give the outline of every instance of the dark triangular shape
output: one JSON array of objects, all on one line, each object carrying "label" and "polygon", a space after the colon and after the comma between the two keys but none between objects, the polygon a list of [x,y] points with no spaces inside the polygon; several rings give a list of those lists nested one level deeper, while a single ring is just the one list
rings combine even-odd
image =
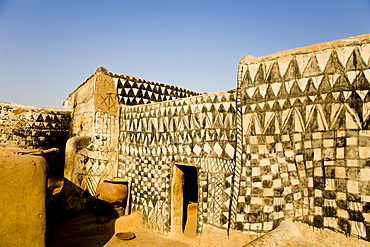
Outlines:
[{"label": "dark triangular shape", "polygon": [[264,71],[263,64],[260,64],[260,65],[255,76],[254,81],[254,85],[256,85],[256,86],[264,83],[265,81],[265,76]]},{"label": "dark triangular shape", "polygon": [[252,100],[255,102],[257,102],[263,100],[263,98],[258,88],[257,88],[254,93],[251,99]]},{"label": "dark triangular shape", "polygon": [[245,106],[244,113],[249,113],[253,112],[249,104],[248,104]]},{"label": "dark triangular shape", "polygon": [[310,97],[305,97],[304,102],[303,100],[303,104],[304,106],[309,105],[313,103],[313,99],[312,101]]},{"label": "dark triangular shape", "polygon": [[277,97],[278,99],[282,99],[288,97],[289,93],[288,95],[286,88],[285,83],[282,83],[279,91]]},{"label": "dark triangular shape", "polygon": [[356,77],[353,82],[353,89],[356,90],[368,90],[370,89],[370,85],[363,72],[361,71]]},{"label": "dark triangular shape", "polygon": [[217,110],[214,104],[212,104],[210,108],[209,112],[217,112]]},{"label": "dark triangular shape", "polygon": [[243,81],[243,85],[247,86],[248,87],[254,86],[254,84],[250,75],[249,69],[247,69],[244,75]]},{"label": "dark triangular shape", "polygon": [[344,71],[344,68],[339,59],[336,51],[332,51],[332,52],[326,65],[325,70],[324,68],[324,73],[328,74],[341,73]]},{"label": "dark triangular shape", "polygon": [[295,97],[300,96],[302,93],[298,85],[298,82],[296,81],[294,81],[290,91],[290,96]]},{"label": "dark triangular shape", "polygon": [[216,95],[213,100],[212,103],[219,103],[220,102],[218,96]]},{"label": "dark triangular shape", "polygon": [[137,91],[136,97],[141,98],[143,98],[143,94],[142,90],[138,90],[138,93]]},{"label": "dark triangular shape", "polygon": [[263,112],[267,112],[271,110],[271,109],[268,103],[266,102],[265,102],[263,107],[262,110]]},{"label": "dark triangular shape", "polygon": [[279,66],[277,62],[274,62],[271,67],[270,72],[267,79],[267,83],[281,83],[282,81],[281,75],[280,73]]},{"label": "dark triangular shape", "polygon": [[131,88],[131,85],[128,80],[126,80],[123,86],[125,88]]},{"label": "dark triangular shape", "polygon": [[361,122],[362,122],[363,118],[363,103],[361,97],[354,91],[353,91],[351,96],[348,101],[349,106],[356,112]]},{"label": "dark triangular shape", "polygon": [[366,65],[362,58],[360,53],[357,47],[351,54],[346,64],[345,69],[347,71],[359,70],[366,69]]},{"label": "dark triangular shape", "polygon": [[146,86],[146,90],[151,91],[153,91],[153,87],[155,87],[151,84],[147,83]]},{"label": "dark triangular shape", "polygon": [[330,103],[323,104],[323,110],[325,118],[327,121],[330,127],[331,122],[331,118],[332,108],[333,103],[329,102]]},{"label": "dark triangular shape", "polygon": [[144,94],[143,98],[147,99],[151,99],[150,98],[148,91],[145,91],[145,94]]},{"label": "dark triangular shape", "polygon": [[246,92],[244,90],[241,97],[241,105],[247,105],[247,104],[250,99],[250,98]]},{"label": "dark triangular shape", "polygon": [[333,123],[332,130],[342,130],[346,129],[346,119],[345,110],[342,109],[339,113],[338,118],[337,116],[336,122]]},{"label": "dark triangular shape", "polygon": [[203,113],[207,113],[208,111],[206,107],[207,106],[203,106],[201,112]]},{"label": "dark triangular shape", "polygon": [[[211,97],[206,97],[208,98],[202,99],[206,101],[203,103],[213,103]],[[201,98],[200,100],[202,100]],[[200,103],[202,103],[201,101]]]},{"label": "dark triangular shape", "polygon": [[229,100],[224,96],[226,95],[222,95],[222,98],[221,96],[220,102],[225,102]]},{"label": "dark triangular shape", "polygon": [[289,98],[287,101],[286,99],[282,107],[283,110],[287,109],[292,107]]},{"label": "dark triangular shape", "polygon": [[152,91],[155,93],[156,93],[160,94],[159,90],[159,86],[157,85],[153,87]]},{"label": "dark triangular shape", "polygon": [[300,73],[297,61],[294,57],[289,63],[288,67],[285,73],[284,78],[285,81],[301,78],[301,73]]},{"label": "dark triangular shape", "polygon": [[336,81],[333,86],[333,91],[337,92],[342,91],[346,91],[351,90],[351,87],[348,80],[343,73],[342,75],[340,75]]},{"label": "dark triangular shape", "polygon": [[272,110],[276,112],[281,110],[280,103],[279,105],[278,101],[275,101],[272,107]]},{"label": "dark triangular shape", "polygon": [[135,95],[133,90],[131,89],[127,92],[127,96],[131,97],[135,97],[137,95]]},{"label": "dark triangular shape", "polygon": [[132,86],[132,88],[138,88],[138,86],[136,82],[137,81],[133,81]]},{"label": "dark triangular shape", "polygon": [[327,75],[324,75],[319,87],[318,90],[320,94],[325,93],[327,93],[331,92],[332,89],[330,84],[329,79]]},{"label": "dark triangular shape", "polygon": [[137,105],[138,103],[137,104],[137,99],[135,98],[134,97],[131,101],[132,106],[133,105]]},{"label": "dark triangular shape", "polygon": [[306,130],[310,132],[314,132],[319,130],[318,121],[318,116],[317,116],[318,114],[316,109],[314,109],[314,113],[313,111],[311,118],[310,118],[307,123]]},{"label": "dark triangular shape", "polygon": [[284,119],[285,126],[282,126],[282,131],[281,129],[282,134],[289,134],[294,132],[295,128],[295,122],[294,113],[292,112],[288,117],[288,119]]},{"label": "dark triangular shape", "polygon": [[227,111],[226,110],[224,106],[222,105],[224,104],[220,104],[218,111],[218,112],[222,113]]},{"label": "dark triangular shape", "polygon": [[147,83],[141,83],[139,87],[139,89],[146,90],[147,89],[146,84]]},{"label": "dark triangular shape", "polygon": [[315,55],[313,55],[308,62],[305,69],[304,68],[303,75],[305,77],[311,77],[320,75],[322,73],[318,63],[317,59]]},{"label": "dark triangular shape", "polygon": [[185,116],[185,111],[183,107],[181,107],[179,111],[179,116]]},{"label": "dark triangular shape", "polygon": [[312,78],[310,78],[307,83],[307,85],[304,92],[306,93],[304,94],[313,95],[317,94],[317,90],[314,85]]},{"label": "dark triangular shape", "polygon": [[260,124],[260,126],[264,126],[265,124],[265,112],[259,112],[255,115],[257,115],[257,118]]},{"label": "dark triangular shape", "polygon": [[123,85],[120,79],[118,79],[117,84],[117,88],[123,88]]},{"label": "dark triangular shape", "polygon": [[321,96],[322,95],[317,95],[317,96],[314,101],[313,103],[318,104],[323,102],[323,100]]},{"label": "dark triangular shape", "polygon": [[41,113],[36,120],[36,122],[44,122],[44,119]]},{"label": "dark triangular shape", "polygon": [[303,103],[299,100],[301,99],[297,98],[292,105],[292,106],[297,108],[298,107],[302,107],[303,105]]},{"label": "dark triangular shape", "polygon": [[267,93],[266,91],[265,99],[268,100],[272,100],[276,99],[276,97],[270,84],[268,84]]},{"label": "dark triangular shape", "polygon": [[276,131],[275,124],[276,124],[275,122],[275,118],[274,118],[270,121],[269,125],[266,128],[264,132],[265,135],[272,135],[276,134],[275,131]]},{"label": "dark triangular shape", "polygon": [[154,93],[152,93],[150,97],[150,101],[155,102],[157,102],[157,100]]},{"label": "dark triangular shape", "polygon": [[261,109],[259,105],[257,104],[256,103],[254,110],[254,112],[261,112]]},{"label": "dark triangular shape", "polygon": [[327,93],[327,96],[326,94],[325,100],[322,101],[324,102],[335,102],[336,101],[332,94],[333,93]]}]

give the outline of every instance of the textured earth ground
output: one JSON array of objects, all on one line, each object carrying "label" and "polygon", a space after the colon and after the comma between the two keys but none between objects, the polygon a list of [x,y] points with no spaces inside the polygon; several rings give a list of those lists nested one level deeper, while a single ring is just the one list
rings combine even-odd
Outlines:
[{"label": "textured earth ground", "polygon": [[[221,246],[229,247],[246,246],[300,246],[304,247],[315,246],[323,247],[328,246],[355,247],[361,247],[370,246],[369,242],[340,234],[327,229],[322,230],[313,228],[303,223],[288,221],[269,233],[261,236],[250,236],[245,234],[235,233],[228,236],[223,231],[207,226],[204,230],[202,236],[192,237],[184,235],[170,236],[165,236],[139,226],[140,216],[137,212],[128,216],[123,216],[103,224],[97,224],[95,215],[90,211],[85,211],[76,216],[64,221],[60,222],[54,229],[49,232],[47,247],[100,247],[104,246],[108,247],[121,246],[152,246],[156,247],[165,246],[181,247],[192,246],[212,247]],[[132,232],[137,236],[131,240],[120,240],[115,234],[121,232]]]}]

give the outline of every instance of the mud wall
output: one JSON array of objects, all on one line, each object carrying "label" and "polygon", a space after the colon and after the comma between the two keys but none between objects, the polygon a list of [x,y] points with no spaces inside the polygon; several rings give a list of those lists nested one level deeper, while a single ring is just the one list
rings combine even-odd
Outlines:
[{"label": "mud wall", "polygon": [[164,101],[171,99],[181,98],[200,94],[195,92],[177,87],[155,82],[145,80],[127,75],[117,74],[108,71],[104,68],[100,66],[95,73],[75,90],[64,102],[63,108],[72,111],[72,120],[70,137],[90,137],[91,144],[76,149],[76,154],[70,164],[66,164],[67,168],[66,178],[73,182],[74,184],[93,195],[100,180],[110,175],[117,176],[117,156],[119,120],[117,115],[119,111],[119,105],[133,105]]},{"label": "mud wall", "polygon": [[0,155],[0,192],[1,196],[0,205],[0,246],[45,246],[46,212],[45,208],[46,192],[46,175],[47,165],[45,159],[41,157],[28,155]]},{"label": "mud wall", "polygon": [[115,175],[117,172],[116,164],[117,158],[117,134],[118,128],[117,124],[118,102],[114,82],[111,77],[107,76],[105,68],[98,68],[96,72],[73,92],[69,96],[63,104],[63,108],[72,111],[72,117],[70,133],[70,138],[79,137],[89,137],[90,143],[75,147],[73,142],[69,142],[74,147],[67,147],[75,150],[76,154],[73,159],[68,159],[65,174],[66,178],[79,188],[73,195],[77,198],[81,197],[81,191],[88,191],[91,195],[95,195],[96,188],[102,178],[111,175]]},{"label": "mud wall", "polygon": [[28,106],[8,103],[0,103],[0,144],[6,146],[13,145],[29,149],[42,149],[57,148],[60,150],[57,154],[55,152],[45,155],[48,163],[51,174],[55,176],[63,174],[65,141],[68,139],[69,128],[71,119],[70,112],[58,109],[45,108]]},{"label": "mud wall", "polygon": [[269,231],[278,225],[281,220],[287,218],[295,218],[319,228],[328,228],[370,240],[370,133],[369,129],[370,117],[370,82],[370,34],[353,38],[297,49],[259,58],[247,56],[240,62],[238,81],[238,146],[236,155],[235,184],[237,190],[234,195],[232,224],[234,229],[252,233]]},{"label": "mud wall", "polygon": [[114,79],[117,90],[118,99],[120,104],[129,105],[135,105],[152,103],[165,101],[194,96],[201,94],[196,92],[175,86],[146,80],[139,78],[126,75],[117,74],[106,72]]},{"label": "mud wall", "polygon": [[236,104],[235,91],[219,93],[208,94],[154,104],[150,104],[133,107],[122,106],[120,111],[119,138],[119,176],[131,180],[132,196],[132,211],[140,211],[143,217],[143,224],[147,227],[166,234],[170,231],[170,209],[171,193],[170,186],[175,164],[188,164],[193,165],[197,168],[198,176],[198,232],[201,232],[204,224],[210,224],[224,229],[228,227],[231,184],[232,176],[235,163],[234,159],[236,143],[235,128]]}]

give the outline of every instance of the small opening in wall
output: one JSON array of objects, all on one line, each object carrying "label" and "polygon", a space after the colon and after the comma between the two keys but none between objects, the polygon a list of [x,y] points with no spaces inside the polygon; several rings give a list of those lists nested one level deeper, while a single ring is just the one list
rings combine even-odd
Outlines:
[{"label": "small opening in wall", "polygon": [[171,228],[173,233],[183,233],[188,236],[192,237],[196,237],[197,219],[198,191],[198,176],[196,167],[191,165],[175,165],[172,183],[171,215],[172,221]]}]

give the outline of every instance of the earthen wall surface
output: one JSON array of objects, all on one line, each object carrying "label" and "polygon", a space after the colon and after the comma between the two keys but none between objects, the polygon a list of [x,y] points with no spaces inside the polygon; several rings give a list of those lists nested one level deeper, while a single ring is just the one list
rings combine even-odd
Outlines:
[{"label": "earthen wall surface", "polygon": [[91,137],[91,144],[77,150],[77,154],[75,160],[76,166],[81,168],[73,173],[74,178],[69,178],[73,181],[80,181],[76,184],[83,189],[89,191],[93,196],[99,182],[110,175],[117,176],[117,155],[119,122],[121,121],[118,115],[120,110],[119,106],[130,105],[148,104],[152,102],[159,102],[172,99],[188,97],[194,95],[199,95],[199,93],[178,87],[156,82],[149,81],[130,76],[112,73],[101,67],[87,80],[72,93],[69,96],[64,103],[64,108],[72,111],[71,137],[78,136],[87,136]]},{"label": "earthen wall surface", "polygon": [[[72,93],[69,96],[64,103],[64,108],[69,109],[72,113],[71,132],[69,137],[75,137],[88,136],[91,140],[90,144],[76,150],[77,154],[73,161],[79,169],[75,169],[72,175],[73,177],[68,177],[69,181],[74,181],[75,185],[84,190],[88,191],[91,195],[95,195],[95,191],[98,184],[103,177],[116,174],[117,142],[118,123],[117,119],[118,109],[118,103],[115,86],[112,78],[106,75],[102,69],[98,69],[90,78]],[[76,198],[82,196],[77,191]],[[68,167],[75,166],[68,164]]]},{"label": "earthen wall surface", "polygon": [[235,91],[207,94],[155,104],[150,104],[134,107],[121,106],[119,141],[119,176],[126,178],[131,182],[132,192],[132,211],[141,211],[144,225],[159,232],[166,233],[170,232],[170,203],[171,199],[170,188],[173,170],[176,164],[194,165],[198,172],[198,232],[201,232],[204,223],[227,229],[229,220],[229,210],[231,181],[234,167],[234,159],[236,143],[235,109]]},{"label": "earthen wall surface", "polygon": [[45,246],[46,214],[46,208],[45,204],[46,198],[46,182],[47,164],[44,158],[30,155],[0,155],[0,192],[1,196],[0,205],[0,246],[31,246],[40,247]]},{"label": "earthen wall surface", "polygon": [[[64,103],[64,110],[30,107],[1,103],[0,127],[1,133],[0,144],[11,144],[29,148],[44,149],[64,144],[68,135],[74,154],[70,155],[68,166],[73,171],[70,180],[78,187],[95,195],[95,188],[101,180],[110,175],[127,179],[131,186],[131,210],[141,212],[144,226],[165,234],[171,232],[171,182],[175,165],[191,165],[197,168],[198,182],[197,230],[200,234],[206,224],[227,230],[234,230],[250,234],[264,233],[276,228],[283,219],[296,219],[319,228],[329,228],[347,235],[351,235],[370,240],[370,34],[282,52],[259,58],[247,56],[240,61],[237,89],[221,93],[202,94],[173,86],[109,72],[101,67],[84,83],[71,93]],[[78,199],[80,191],[73,196]]]},{"label": "earthen wall surface", "polygon": [[240,62],[238,84],[238,140],[236,174],[236,184],[239,188],[233,199],[236,203],[232,224],[235,229],[246,232],[266,232],[276,227],[282,219],[289,218],[299,219],[318,228],[330,228],[346,234],[370,239],[370,191],[369,187],[370,169],[369,165],[370,155],[369,107],[370,93],[370,35],[357,37],[279,53],[260,58],[246,57]]},{"label": "earthen wall surface", "polygon": [[57,153],[51,153],[45,156],[50,166],[50,172],[54,175],[63,175],[65,141],[66,142],[68,137],[71,118],[70,111],[49,108],[35,107],[28,106],[9,103],[0,103],[0,145],[7,146],[11,145],[29,149],[42,149],[57,148],[61,151]]}]

